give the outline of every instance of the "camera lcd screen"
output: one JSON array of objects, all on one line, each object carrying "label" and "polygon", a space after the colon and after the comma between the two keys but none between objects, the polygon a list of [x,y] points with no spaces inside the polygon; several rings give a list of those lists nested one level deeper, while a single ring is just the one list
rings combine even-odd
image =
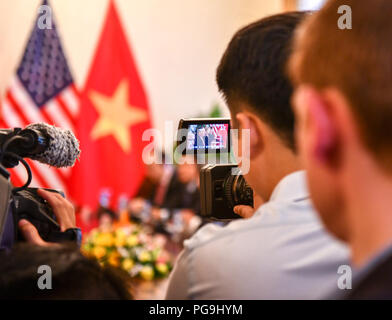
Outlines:
[{"label": "camera lcd screen", "polygon": [[177,146],[181,148],[181,152],[183,155],[188,154],[206,154],[212,153],[223,154],[230,153],[230,118],[193,118],[191,119],[180,119],[177,140]]},{"label": "camera lcd screen", "polygon": [[227,150],[228,146],[229,125],[226,123],[211,123],[207,124],[190,124],[188,128],[186,150],[197,150],[201,149],[206,150]]}]

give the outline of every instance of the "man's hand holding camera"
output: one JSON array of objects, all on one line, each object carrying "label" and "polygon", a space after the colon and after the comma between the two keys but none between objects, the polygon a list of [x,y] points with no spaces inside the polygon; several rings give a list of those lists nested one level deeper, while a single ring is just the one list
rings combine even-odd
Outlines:
[{"label": "man's hand holding camera", "polygon": [[[75,215],[75,211],[73,205],[67,200],[57,193],[50,192],[39,188],[38,192],[39,196],[46,200],[52,208],[60,227],[62,233],[68,229],[76,228]],[[39,234],[38,231],[34,225],[28,221],[24,219],[19,221],[18,226],[26,241],[35,244],[43,246],[49,246],[56,245],[56,243],[48,242],[43,240]]]},{"label": "man's hand holding camera", "polygon": [[253,207],[246,205],[238,205],[233,208],[234,213],[235,213],[242,217],[246,219],[252,217],[258,208],[265,202],[260,196],[255,193],[254,194],[253,196],[254,200],[254,207]]}]

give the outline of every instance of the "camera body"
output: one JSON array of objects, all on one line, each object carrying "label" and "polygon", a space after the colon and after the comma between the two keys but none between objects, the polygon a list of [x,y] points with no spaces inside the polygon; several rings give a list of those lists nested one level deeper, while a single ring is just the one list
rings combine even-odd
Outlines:
[{"label": "camera body", "polygon": [[213,220],[231,220],[241,218],[240,216],[234,213],[233,208],[237,205],[244,205],[253,206],[253,191],[241,174],[237,164],[230,163],[231,142],[230,119],[226,118],[202,118],[198,119],[184,119],[180,120],[177,140],[177,149],[183,155],[193,155],[198,160],[208,161],[213,158],[215,162],[207,164],[200,170],[200,186],[201,208],[201,215],[206,218]]},{"label": "camera body", "polygon": [[230,220],[239,218],[241,217],[233,212],[233,208],[237,205],[244,205],[253,206],[253,191],[249,185],[246,182],[242,175],[239,174],[238,166],[234,164],[208,164],[201,169],[200,174],[201,211],[203,216],[218,220]]},{"label": "camera body", "polygon": [[[26,219],[35,226],[42,239],[46,241],[52,242],[75,241],[80,242],[81,238],[80,230],[76,228],[72,228],[62,232],[50,205],[43,198],[38,195],[37,188],[28,188],[32,178],[31,170],[28,164],[23,158],[30,157],[43,152],[48,147],[49,139],[45,134],[33,129],[24,129],[16,128],[14,129],[0,129],[0,248],[11,248],[15,242],[24,240],[18,229],[18,222],[22,219]],[[14,187],[10,181],[10,174],[6,168],[12,168],[19,164],[20,161],[28,172],[28,178],[25,184],[21,187]],[[63,193],[59,191],[50,189],[45,190],[58,193],[64,197]]]},{"label": "camera body", "polygon": [[[37,188],[27,188],[13,192],[13,188],[7,175],[0,174],[0,191],[1,197],[0,202],[1,206],[0,219],[0,247],[11,247],[15,242],[24,241],[23,237],[17,227],[18,223],[21,219],[27,220],[35,226],[43,240],[50,242],[61,242],[63,237],[61,230],[51,207],[43,198],[38,195]],[[44,190],[58,193],[64,197],[64,194],[60,191],[49,189]],[[0,164],[2,171],[8,172]]]},{"label": "camera body", "polygon": [[[49,242],[55,242],[57,238],[57,233],[61,231],[58,223],[51,207],[43,198],[38,195],[37,188],[27,188],[17,192],[12,195],[12,210],[15,226],[20,219],[25,219],[32,223],[37,229],[42,239]],[[20,233],[16,230],[16,241],[21,241],[23,238]],[[48,191],[58,193],[64,197],[63,192],[51,189],[44,189]]]}]

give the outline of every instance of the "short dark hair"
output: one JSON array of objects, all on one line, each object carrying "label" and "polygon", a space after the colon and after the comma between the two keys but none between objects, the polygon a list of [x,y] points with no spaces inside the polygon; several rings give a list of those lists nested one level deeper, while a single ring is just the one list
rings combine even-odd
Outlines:
[{"label": "short dark hair", "polygon": [[100,218],[105,215],[111,216],[110,217],[112,220],[113,221],[117,220],[117,215],[114,211],[109,208],[103,206],[99,206],[97,212],[96,216],[97,214],[98,219],[102,219]]},{"label": "short dark hair", "polygon": [[[121,270],[110,267],[101,267],[97,261],[85,257],[76,246],[70,245],[62,245],[47,247],[38,246],[25,243],[16,245],[10,252],[0,252],[0,299],[121,299],[131,299],[130,289],[131,281],[129,275]],[[39,289],[37,284],[38,278],[43,275],[38,273],[38,267],[42,265],[47,265],[51,267],[52,273],[52,289],[43,290]]]},{"label": "short dark hair", "polygon": [[275,130],[289,148],[294,149],[294,115],[290,105],[290,100],[293,90],[285,71],[286,64],[291,51],[291,44],[295,29],[306,15],[306,12],[290,12],[275,15],[259,20],[239,30],[231,40],[222,58],[217,70],[217,84],[225,99],[228,103],[232,113],[236,113],[240,111],[235,105],[239,102],[244,102]]}]

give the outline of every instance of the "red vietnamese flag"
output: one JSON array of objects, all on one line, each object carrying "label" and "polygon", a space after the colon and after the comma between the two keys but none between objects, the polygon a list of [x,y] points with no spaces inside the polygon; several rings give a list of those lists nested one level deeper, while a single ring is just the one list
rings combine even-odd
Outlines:
[{"label": "red vietnamese flag", "polygon": [[129,46],[113,1],[111,0],[97,48],[81,99],[81,105],[80,116],[77,122],[77,135],[80,140],[82,153],[80,161],[74,168],[72,177],[71,196],[78,204],[92,208],[96,207],[102,194],[108,192],[111,196],[111,206],[116,207],[118,199],[123,196],[129,197],[135,193],[144,175],[144,165],[142,161],[142,151],[147,142],[142,142],[142,135],[145,130],[151,127],[150,114],[146,95]]}]

